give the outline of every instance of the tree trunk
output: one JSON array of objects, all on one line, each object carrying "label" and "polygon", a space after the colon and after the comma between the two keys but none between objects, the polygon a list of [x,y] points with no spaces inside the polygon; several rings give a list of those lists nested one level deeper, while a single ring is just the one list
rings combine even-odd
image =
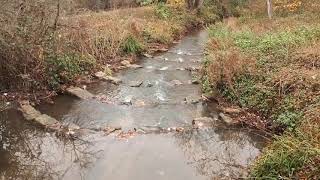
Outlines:
[{"label": "tree trunk", "polygon": [[273,12],[272,7],[272,0],[267,0],[267,10],[269,19],[272,19]]},{"label": "tree trunk", "polygon": [[189,9],[193,9],[194,7],[194,0],[186,0],[188,10]]},{"label": "tree trunk", "polygon": [[202,6],[203,2],[203,0],[195,0],[194,7],[195,8],[200,8]]}]

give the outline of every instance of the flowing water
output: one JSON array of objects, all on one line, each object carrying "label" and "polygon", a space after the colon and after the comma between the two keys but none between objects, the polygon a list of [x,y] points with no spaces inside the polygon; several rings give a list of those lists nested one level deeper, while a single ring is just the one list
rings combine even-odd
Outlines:
[{"label": "flowing water", "polygon": [[[89,131],[84,133],[77,139],[72,141],[56,135],[52,132],[48,132],[32,123],[26,122],[18,111],[12,109],[0,114],[0,179],[59,179],[76,180],[80,179],[97,180],[101,179],[122,180],[132,179],[137,180],[163,180],[172,179],[176,180],[197,179],[234,179],[244,175],[248,166],[259,154],[261,149],[264,145],[264,141],[258,132],[244,128],[229,127],[217,120],[212,127],[201,129],[191,129],[178,133],[163,133],[141,134],[129,138],[119,139],[112,135],[107,136],[102,132]],[[207,34],[204,30],[185,38],[178,44],[167,52],[152,58],[143,58],[139,62],[144,68],[124,70],[115,75],[123,80],[123,84],[115,85],[105,82],[101,82],[91,85],[88,89],[92,94],[107,95],[109,103],[103,103],[95,99],[89,100],[80,100],[66,95],[56,97],[54,105],[42,105],[37,107],[40,111],[56,118],[65,123],[74,123],[83,128],[96,128],[110,126],[121,126],[124,131],[143,126],[170,127],[189,127],[194,118],[205,116],[217,116],[215,109],[215,104],[199,103],[184,103],[185,97],[196,99],[201,97],[200,85],[190,83],[193,73],[182,68],[199,67],[202,59],[204,45],[207,40]],[[144,81],[140,87],[132,87],[128,85],[132,81]],[[179,80],[183,85],[173,85],[172,80]],[[132,104],[120,104],[127,99],[131,99]]]}]

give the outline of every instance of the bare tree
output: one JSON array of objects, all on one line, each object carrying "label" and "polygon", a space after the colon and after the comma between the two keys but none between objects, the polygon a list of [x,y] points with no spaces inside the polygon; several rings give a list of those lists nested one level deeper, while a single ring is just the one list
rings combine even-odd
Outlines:
[{"label": "bare tree", "polygon": [[192,9],[199,8],[202,6],[203,2],[203,0],[186,0],[187,5],[188,9]]},{"label": "bare tree", "polygon": [[269,19],[272,19],[272,15],[273,13],[272,10],[273,12],[272,7],[272,0],[267,0],[267,10]]},{"label": "bare tree", "polygon": [[194,3],[195,8],[200,8],[202,6],[203,2],[203,0],[195,0],[195,5]]}]

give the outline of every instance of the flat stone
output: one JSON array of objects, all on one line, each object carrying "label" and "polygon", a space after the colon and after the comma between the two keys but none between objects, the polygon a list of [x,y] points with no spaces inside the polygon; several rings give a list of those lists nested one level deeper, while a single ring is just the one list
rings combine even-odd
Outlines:
[{"label": "flat stone", "polygon": [[130,87],[140,87],[143,83],[143,81],[130,81],[129,84]]},{"label": "flat stone", "polygon": [[142,126],[144,127],[135,128],[135,131],[138,132],[139,132],[139,131],[144,133],[144,134],[148,133],[146,134],[155,133],[161,133],[165,131],[167,131],[167,129],[161,127],[155,126]]},{"label": "flat stone", "polygon": [[124,60],[120,62],[121,64],[121,65],[125,66],[129,66],[131,64],[128,60]]},{"label": "flat stone", "polygon": [[78,87],[69,87],[68,89],[67,87],[67,92],[74,96],[75,96],[81,99],[90,99],[94,97],[95,96],[86,90],[82,89]]},{"label": "flat stone", "polygon": [[97,71],[94,75],[96,76],[94,77],[101,78],[102,78],[106,76],[106,74],[104,72],[100,71],[98,73]]},{"label": "flat stone", "polygon": [[45,114],[42,114],[40,111],[36,110],[33,106],[32,107],[28,101],[22,101],[24,102],[20,102],[20,110],[25,118],[30,121],[34,121],[44,126],[52,126],[56,124],[60,124],[60,122],[53,118]]},{"label": "flat stone", "polygon": [[223,113],[219,113],[219,116],[226,124],[231,125],[237,124],[237,122],[232,119],[232,118],[228,116]]},{"label": "flat stone", "polygon": [[149,54],[145,53],[146,54],[142,54],[146,57],[149,58],[153,58],[153,56]]},{"label": "flat stone", "polygon": [[188,104],[196,104],[200,102],[201,101],[201,97],[189,96],[185,98],[185,102]]},{"label": "flat stone", "polygon": [[143,66],[135,64],[131,64],[126,67],[130,68],[135,69],[143,68]]},{"label": "flat stone", "polygon": [[41,114],[41,115],[35,118],[34,121],[35,121],[45,126],[51,126],[55,124],[59,124],[59,122],[55,119],[45,114]]},{"label": "flat stone", "polygon": [[35,109],[35,108],[30,105],[28,101],[24,101],[20,102],[20,109],[23,114],[24,118],[30,121],[35,119],[36,117],[41,116],[41,113]]},{"label": "flat stone", "polygon": [[122,80],[115,77],[109,76],[104,76],[103,79],[110,82],[114,84],[118,84],[117,85],[121,83],[122,81]]},{"label": "flat stone", "polygon": [[133,96],[131,95],[127,96],[120,102],[120,103],[124,105],[132,105],[132,102]]},{"label": "flat stone", "polygon": [[168,48],[161,48],[156,50],[159,52],[167,52],[168,50]]},{"label": "flat stone", "polygon": [[200,81],[197,79],[193,79],[192,81],[191,79],[191,84],[200,84]]},{"label": "flat stone", "polygon": [[95,73],[95,77],[97,77],[97,78],[105,80],[110,82],[114,84],[119,84],[123,81],[122,80],[115,77],[109,76],[107,75],[103,72],[100,71]]}]

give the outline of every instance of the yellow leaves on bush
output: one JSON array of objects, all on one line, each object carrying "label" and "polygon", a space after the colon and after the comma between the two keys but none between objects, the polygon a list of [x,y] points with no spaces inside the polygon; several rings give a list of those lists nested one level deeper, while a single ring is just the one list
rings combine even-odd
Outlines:
[{"label": "yellow leaves on bush", "polygon": [[178,5],[183,4],[185,3],[185,0],[168,0],[168,4],[172,4],[176,5],[180,4]]},{"label": "yellow leaves on bush", "polygon": [[303,2],[300,0],[276,0],[275,3],[275,10],[279,10],[279,11],[284,10],[291,11],[289,12],[294,12],[298,10],[302,5]]}]

